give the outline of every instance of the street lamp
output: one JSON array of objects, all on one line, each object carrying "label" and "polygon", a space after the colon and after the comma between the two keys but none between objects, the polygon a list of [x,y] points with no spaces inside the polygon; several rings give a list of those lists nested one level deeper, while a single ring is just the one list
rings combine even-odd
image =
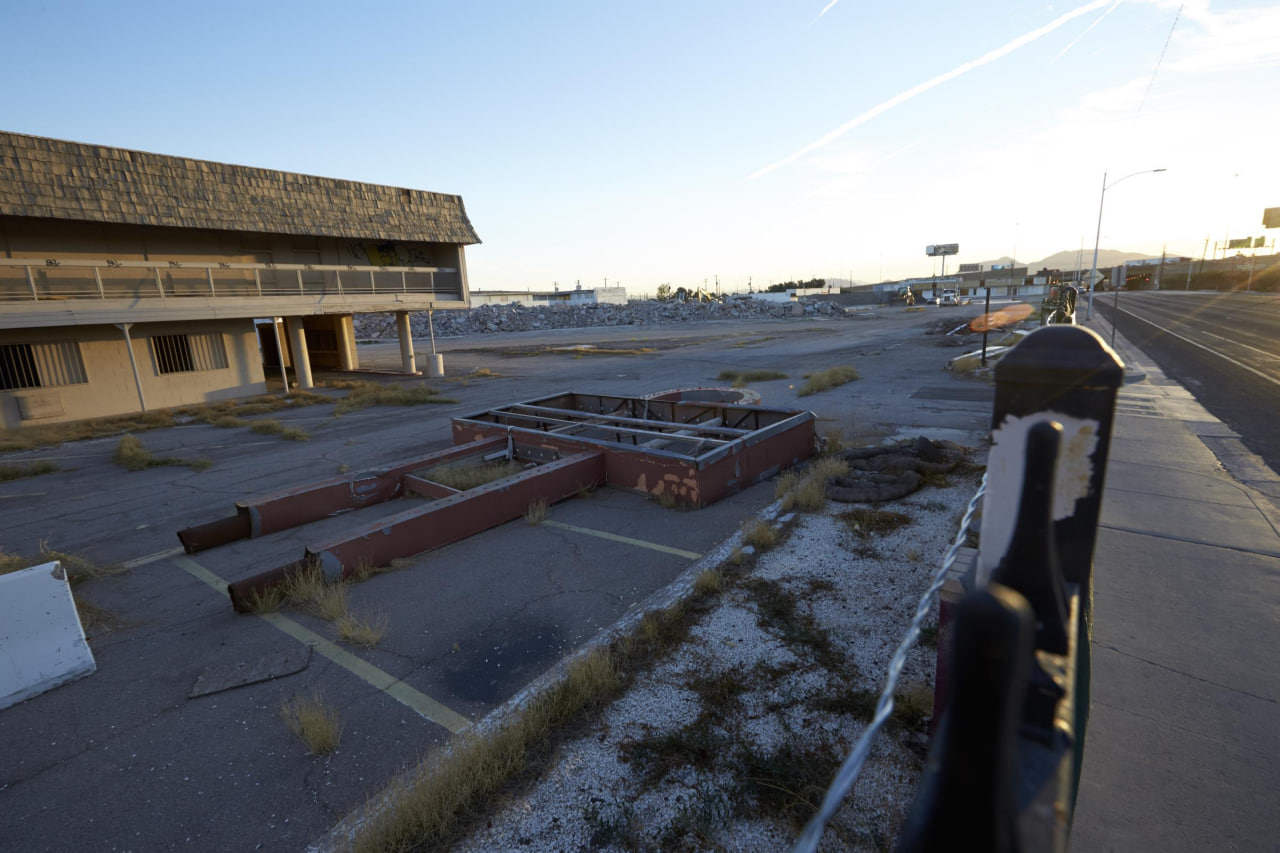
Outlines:
[{"label": "street lamp", "polygon": [[[1090,276],[1090,284],[1088,308],[1086,319],[1092,320],[1093,314],[1092,308],[1093,304],[1093,297],[1096,287],[1097,262],[1103,207],[1105,200],[1105,194],[1108,189],[1129,178],[1139,175],[1167,171],[1163,168],[1145,170],[1129,174],[1107,185],[1107,173],[1104,171],[1095,241],[1095,245]],[[1115,319],[1113,315],[1112,326],[1112,344],[1114,344]],[[1118,286],[1115,300],[1118,309]]]}]

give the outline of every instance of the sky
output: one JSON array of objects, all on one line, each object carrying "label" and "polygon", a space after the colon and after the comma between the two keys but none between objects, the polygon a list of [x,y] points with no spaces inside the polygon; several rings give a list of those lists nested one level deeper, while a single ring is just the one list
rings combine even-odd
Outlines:
[{"label": "sky", "polygon": [[1279,135],[1280,5],[1192,0],[1085,0],[1063,3],[816,0],[651,0],[644,2],[224,2],[7,2],[0,14],[8,33],[0,64],[7,91],[0,101],[0,129],[195,158],[458,194],[483,242],[466,250],[472,289],[542,289],[620,284],[636,297],[660,286],[715,284],[728,291],[814,277],[875,281],[934,274],[939,261],[925,256],[926,244],[959,243],[947,267],[1011,256],[1030,262],[1067,249],[1092,253],[1105,173],[1108,182],[1099,237],[1102,248],[1197,257],[1224,239],[1262,235],[1263,208],[1280,206]]}]

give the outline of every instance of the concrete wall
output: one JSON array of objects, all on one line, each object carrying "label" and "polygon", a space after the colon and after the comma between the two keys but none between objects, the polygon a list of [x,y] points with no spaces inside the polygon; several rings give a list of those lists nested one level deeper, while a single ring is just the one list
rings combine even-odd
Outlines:
[{"label": "concrete wall", "polygon": [[[129,330],[147,409],[151,410],[265,393],[264,373],[252,320],[211,320],[168,324],[136,324]],[[0,331],[0,344],[78,341],[87,381],[82,384],[0,391],[0,425],[7,429],[141,411],[141,406],[122,331],[114,326],[82,326],[66,328],[47,328]],[[221,333],[227,358],[227,368],[163,374],[158,371],[149,338],[153,335],[184,334]],[[29,410],[41,415],[23,420],[21,400],[26,397]]]}]

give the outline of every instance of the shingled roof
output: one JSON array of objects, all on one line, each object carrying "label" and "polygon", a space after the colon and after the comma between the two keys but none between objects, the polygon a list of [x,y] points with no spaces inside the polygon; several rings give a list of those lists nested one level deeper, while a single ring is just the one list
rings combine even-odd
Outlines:
[{"label": "shingled roof", "polygon": [[183,158],[0,131],[0,215],[111,223],[386,240],[441,242],[467,245],[481,242],[468,219],[460,196]]}]

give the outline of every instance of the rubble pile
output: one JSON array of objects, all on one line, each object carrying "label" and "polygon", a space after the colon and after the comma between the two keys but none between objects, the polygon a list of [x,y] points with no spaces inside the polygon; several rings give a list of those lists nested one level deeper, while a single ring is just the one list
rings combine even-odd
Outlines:
[{"label": "rubble pile", "polygon": [[[464,310],[443,310],[434,312],[434,332],[437,337],[553,329],[637,325],[660,325],[738,319],[748,320],[822,316],[839,317],[853,316],[836,303],[825,301],[779,303],[755,299],[741,299],[725,302],[632,301],[625,305],[606,304],[541,306],[531,307],[514,303],[506,305],[484,305]],[[354,320],[356,337],[362,339],[393,339],[397,337],[394,314],[358,314]],[[428,312],[413,312],[409,316],[414,339],[428,335]]]}]

